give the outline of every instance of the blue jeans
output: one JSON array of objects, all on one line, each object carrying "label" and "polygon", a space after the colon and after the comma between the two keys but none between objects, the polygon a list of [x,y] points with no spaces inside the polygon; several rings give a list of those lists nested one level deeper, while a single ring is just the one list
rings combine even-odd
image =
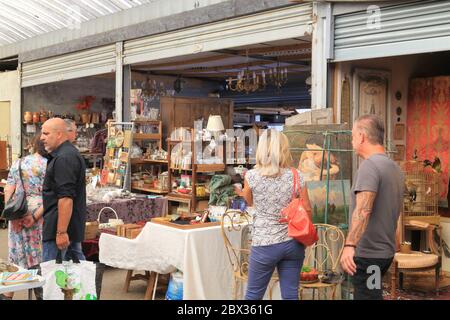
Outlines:
[{"label": "blue jeans", "polygon": [[252,246],[250,254],[249,263],[248,279],[247,290],[245,300],[262,300],[276,266],[278,271],[282,299],[287,300],[298,300],[298,292],[300,277],[300,273],[304,258],[305,252],[304,246],[295,240],[289,241],[267,246]]},{"label": "blue jeans", "polygon": [[[59,249],[58,248],[55,241],[44,241],[43,244],[43,262],[54,260],[56,260],[57,254]],[[70,260],[70,255],[66,255],[67,251],[70,250],[72,255],[76,255],[77,256],[79,260],[86,260],[86,259],[82,251],[82,249],[81,242],[71,242],[68,248],[62,250],[62,259],[66,261]]]}]

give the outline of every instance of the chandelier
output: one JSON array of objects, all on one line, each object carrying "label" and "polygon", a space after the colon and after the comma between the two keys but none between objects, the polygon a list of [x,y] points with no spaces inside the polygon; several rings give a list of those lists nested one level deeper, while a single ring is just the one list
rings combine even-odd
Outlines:
[{"label": "chandelier", "polygon": [[244,70],[242,70],[237,74],[236,78],[229,77],[226,81],[227,83],[227,89],[232,91],[243,92],[247,94],[257,91],[261,91],[265,89],[266,85],[265,73],[262,70],[261,74],[258,74],[254,71],[250,71],[248,67]]},{"label": "chandelier", "polygon": [[272,68],[269,69],[268,74],[268,80],[270,84],[274,85],[277,89],[278,90],[287,83],[288,78],[287,73],[288,72],[286,67],[282,68],[281,66],[280,68],[280,62],[278,61],[276,67]]},{"label": "chandelier", "polygon": [[274,86],[278,91],[287,83],[288,79],[288,68],[280,66],[280,62],[278,59],[276,66],[267,70],[262,70],[259,72],[250,70],[248,62],[248,49],[246,54],[247,60],[247,67],[243,70],[239,71],[235,78],[229,77],[226,81],[226,88],[231,91],[244,92],[247,94],[257,91],[261,91],[265,89],[268,83]]},{"label": "chandelier", "polygon": [[166,89],[164,83],[162,82],[157,83],[155,79],[151,80],[152,79],[148,78],[144,81],[143,80],[141,87],[142,91],[141,95],[146,98],[153,99],[157,97],[166,96],[171,96],[170,92]]}]

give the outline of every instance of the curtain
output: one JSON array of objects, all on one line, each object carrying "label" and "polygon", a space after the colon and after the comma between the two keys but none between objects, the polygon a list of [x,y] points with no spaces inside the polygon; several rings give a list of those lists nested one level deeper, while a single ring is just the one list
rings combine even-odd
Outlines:
[{"label": "curtain", "polygon": [[447,199],[449,174],[450,118],[450,75],[430,78],[417,78],[410,81],[407,111],[406,160],[412,160],[417,154],[417,160],[423,161],[427,159],[433,162],[437,156],[441,163],[441,171],[439,183],[440,204],[447,203]]}]

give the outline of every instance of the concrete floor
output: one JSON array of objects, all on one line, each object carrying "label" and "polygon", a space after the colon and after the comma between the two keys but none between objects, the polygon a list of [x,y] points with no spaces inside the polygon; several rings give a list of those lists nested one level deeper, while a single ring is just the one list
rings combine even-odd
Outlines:
[{"label": "concrete floor", "polygon": [[[143,300],[146,289],[146,282],[142,281],[132,281],[130,287],[129,292],[125,293],[123,289],[126,277],[127,271],[125,270],[107,267],[104,271],[101,294],[101,300]],[[8,240],[7,242],[8,234],[7,229],[0,229],[0,258],[6,260],[8,257]],[[163,299],[168,287],[163,285],[158,287],[156,299]],[[20,291],[15,293],[14,300],[24,300],[28,299],[27,291]]]}]

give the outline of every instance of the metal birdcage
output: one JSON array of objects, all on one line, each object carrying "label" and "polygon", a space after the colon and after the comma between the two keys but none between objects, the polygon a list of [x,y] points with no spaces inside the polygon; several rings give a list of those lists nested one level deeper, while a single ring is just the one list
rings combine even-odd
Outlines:
[{"label": "metal birdcage", "polygon": [[438,182],[438,173],[434,171],[431,166],[424,166],[423,161],[406,161],[401,164],[402,169],[405,174],[405,187],[403,207],[405,220],[427,220],[439,217],[438,210],[438,201],[439,197]]}]

